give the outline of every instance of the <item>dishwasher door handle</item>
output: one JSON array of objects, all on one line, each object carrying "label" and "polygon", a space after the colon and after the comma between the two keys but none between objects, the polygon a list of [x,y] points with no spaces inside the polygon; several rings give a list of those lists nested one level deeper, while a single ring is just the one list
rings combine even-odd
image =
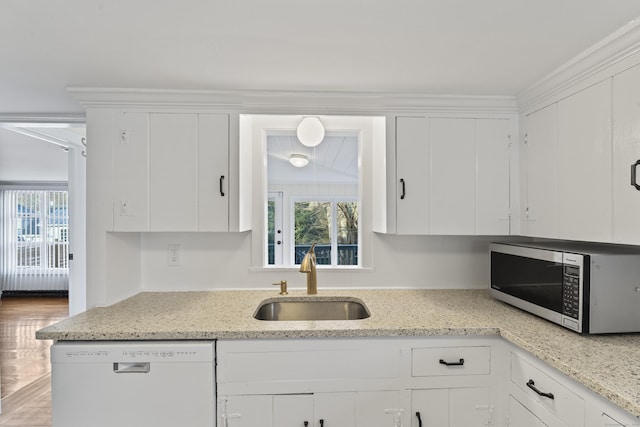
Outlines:
[{"label": "dishwasher door handle", "polygon": [[114,362],[113,365],[113,371],[116,373],[146,373],[150,372],[150,362]]}]

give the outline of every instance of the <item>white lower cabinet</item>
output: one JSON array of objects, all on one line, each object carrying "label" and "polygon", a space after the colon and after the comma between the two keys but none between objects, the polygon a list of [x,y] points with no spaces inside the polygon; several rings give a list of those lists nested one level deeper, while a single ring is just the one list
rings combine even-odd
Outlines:
[{"label": "white lower cabinet", "polygon": [[413,417],[411,427],[445,426],[476,427],[491,425],[493,411],[490,399],[491,391],[489,387],[479,387],[475,388],[463,388],[416,390],[412,390],[412,408],[411,413]]},{"label": "white lower cabinet", "polygon": [[398,391],[369,391],[367,392],[347,392],[300,394],[221,396],[219,400],[220,418],[223,427],[253,427],[259,425],[263,427],[336,427],[340,426],[363,427],[386,427],[393,426],[393,413],[386,413],[402,404],[402,393]]},{"label": "white lower cabinet", "polygon": [[[223,340],[217,342],[217,410],[219,427],[411,427],[620,427],[640,427],[640,420],[591,391],[527,352],[499,338],[472,336],[471,337],[365,338],[284,340]],[[401,424],[394,420],[395,411],[401,411]]]},{"label": "white lower cabinet", "polygon": [[640,420],[584,387],[530,354],[511,345],[507,345],[510,361],[508,365],[509,373],[505,379],[507,396],[506,407],[506,426],[513,427],[545,426],[554,427],[635,427],[640,426]]},{"label": "white lower cabinet", "polygon": [[395,338],[219,341],[217,359],[218,421],[222,427],[270,426],[275,427],[410,427],[469,427],[494,425],[496,366],[490,355],[496,339],[452,338]]},{"label": "white lower cabinet", "polygon": [[514,398],[513,396],[509,395],[507,405],[507,425],[514,427],[537,427],[548,426],[544,423],[535,415],[521,403]]}]

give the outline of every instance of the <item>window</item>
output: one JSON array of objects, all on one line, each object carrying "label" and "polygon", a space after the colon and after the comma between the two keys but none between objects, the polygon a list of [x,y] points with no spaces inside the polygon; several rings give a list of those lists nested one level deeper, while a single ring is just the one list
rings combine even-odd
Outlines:
[{"label": "window", "polygon": [[294,264],[299,265],[312,244],[316,243],[315,252],[318,265],[358,265],[358,203],[353,201],[334,201],[298,201],[294,203]]},{"label": "window", "polygon": [[[373,268],[374,230],[385,230],[387,189],[386,175],[378,172],[386,169],[387,137],[386,118],[382,116],[323,115],[319,117],[326,129],[324,141],[314,147],[302,146],[296,138],[296,129],[304,116],[298,115],[277,115],[241,114],[239,137],[241,156],[241,167],[251,179],[251,204],[258,209],[251,209],[251,268],[259,270],[273,267],[291,270],[295,268],[295,254],[294,205],[295,201],[318,202],[349,202],[357,205],[357,230],[336,232],[332,250],[336,255],[334,266],[362,269]],[[346,260],[338,254],[355,240],[356,233],[358,243]],[[275,224],[277,214],[282,220],[280,229]],[[337,204],[334,219],[342,216]],[[281,195],[280,201],[272,197],[275,192]],[[278,253],[283,255],[279,262]]]},{"label": "window", "polygon": [[[294,134],[267,135],[266,141],[267,169],[267,193],[265,211],[265,265],[298,266],[312,244],[316,242],[315,251],[318,265],[339,266],[359,266],[358,250],[360,241],[359,224],[359,134],[350,130],[334,134],[328,133],[319,146],[309,148],[302,145]],[[296,166],[289,160],[297,155],[308,160],[302,165]]]},{"label": "window", "polygon": [[1,266],[3,290],[37,290],[68,288],[68,260],[69,256],[68,223],[68,191],[30,190],[2,190],[3,221],[2,226],[2,243],[3,253]]}]

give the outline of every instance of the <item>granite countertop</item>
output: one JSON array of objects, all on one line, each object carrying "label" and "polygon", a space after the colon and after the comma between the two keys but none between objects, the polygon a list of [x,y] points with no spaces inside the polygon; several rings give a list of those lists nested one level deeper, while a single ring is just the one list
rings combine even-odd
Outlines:
[{"label": "granite countertop", "polygon": [[[640,334],[583,336],[521,311],[491,298],[486,290],[321,290],[318,296],[308,296],[301,291],[294,291],[282,298],[272,291],[145,292],[108,307],[92,309],[38,331],[35,336],[39,339],[70,340],[157,340],[248,339],[330,337],[479,335],[498,335],[535,356],[636,416],[640,416]],[[371,311],[371,317],[362,320],[340,321],[291,321],[268,322],[254,319],[253,314],[260,302],[266,299],[298,298],[328,298],[345,296],[361,299]]]}]

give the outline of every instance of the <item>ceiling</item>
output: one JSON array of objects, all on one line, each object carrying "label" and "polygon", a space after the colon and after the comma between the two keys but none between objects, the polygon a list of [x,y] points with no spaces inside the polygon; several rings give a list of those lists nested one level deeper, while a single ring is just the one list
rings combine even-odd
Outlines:
[{"label": "ceiling", "polygon": [[[282,185],[291,184],[345,184],[358,185],[358,136],[336,136],[326,135],[320,144],[315,147],[307,147],[300,143],[296,135],[268,135],[267,140],[267,159],[268,181],[269,185],[278,184]],[[309,164],[301,168],[296,168],[289,163],[290,154],[301,154],[307,156],[309,160]]]},{"label": "ceiling", "polygon": [[116,87],[129,88],[335,91],[425,94],[515,95],[576,55],[640,15],[639,0],[303,0],[135,0],[66,0],[61,2],[46,0],[5,0],[0,15],[0,114],[51,113],[82,113],[82,108],[67,93],[65,87]]}]

